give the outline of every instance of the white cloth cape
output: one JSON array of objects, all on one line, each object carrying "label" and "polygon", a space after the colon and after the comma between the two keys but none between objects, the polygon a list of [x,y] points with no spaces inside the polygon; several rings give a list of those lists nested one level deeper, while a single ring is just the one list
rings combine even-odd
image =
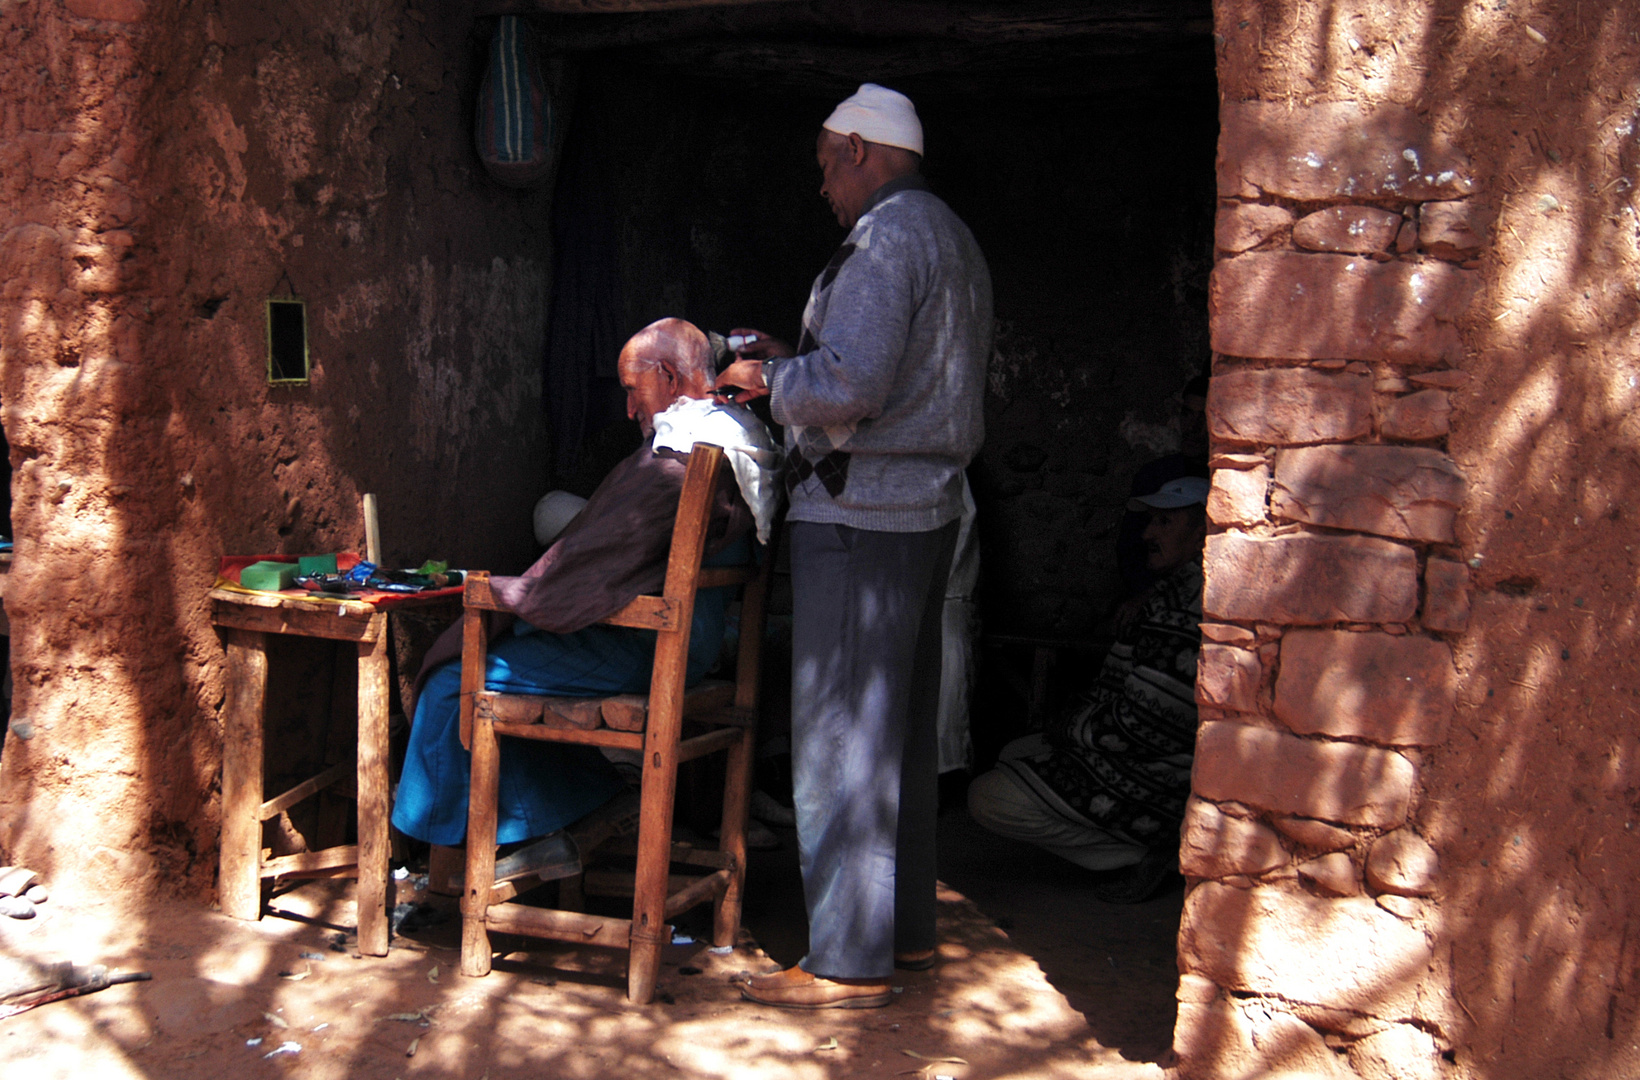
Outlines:
[{"label": "white cloth cape", "polygon": [[726,452],[741,494],[754,516],[758,541],[767,545],[782,492],[779,475],[782,457],[761,421],[745,406],[684,397],[677,400],[666,410],[654,416],[654,448],[689,453],[696,442],[720,445]]}]

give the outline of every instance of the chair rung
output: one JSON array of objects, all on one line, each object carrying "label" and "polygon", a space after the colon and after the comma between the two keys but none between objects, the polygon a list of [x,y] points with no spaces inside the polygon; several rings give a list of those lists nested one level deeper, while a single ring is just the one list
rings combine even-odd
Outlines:
[{"label": "chair rung", "polygon": [[678,745],[678,758],[680,762],[689,761],[707,754],[726,749],[741,741],[745,736],[742,729],[734,727],[724,727],[680,741]]},{"label": "chair rung", "polygon": [[[632,897],[635,892],[635,876],[633,872],[606,868],[586,870],[583,887],[586,894],[609,897]],[[682,890],[697,881],[700,875],[675,875],[669,875],[667,890],[669,895]]]},{"label": "chair rung", "polygon": [[593,944],[621,948],[630,947],[631,920],[524,906],[520,904],[490,905],[485,914],[485,928],[493,931],[586,944]]},{"label": "chair rung", "polygon": [[736,567],[703,567],[697,579],[697,589],[702,589],[736,585],[749,583],[757,578],[759,571],[756,566],[740,566]]},{"label": "chair rung", "polygon": [[682,890],[667,897],[663,918],[670,920],[679,914],[699,904],[716,898],[728,887],[732,874],[727,870],[721,870],[699,878]]}]

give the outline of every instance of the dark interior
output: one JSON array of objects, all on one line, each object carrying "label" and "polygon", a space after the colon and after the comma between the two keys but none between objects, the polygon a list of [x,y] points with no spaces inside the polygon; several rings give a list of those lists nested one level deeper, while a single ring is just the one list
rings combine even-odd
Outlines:
[{"label": "dark interior", "polygon": [[[677,314],[720,333],[744,325],[794,339],[810,283],[843,235],[820,196],[813,138],[833,105],[866,79],[904,90],[917,104],[926,130],[926,177],[974,231],[992,267],[998,327],[987,398],[987,442],[970,470],[982,534],[982,697],[973,720],[980,758],[1024,723],[1027,699],[1088,665],[1064,659],[1098,652],[1110,611],[1123,596],[1113,546],[1135,469],[1176,446],[1179,391],[1207,366],[1206,285],[1211,266],[1217,103],[1208,2],[1011,4],[840,3],[821,0],[608,15],[554,15],[514,3],[489,9],[528,13],[563,87],[566,140],[554,194],[555,265],[546,394],[555,451],[553,484],[586,493],[635,442],[612,367],[621,340],[654,318]],[[482,48],[492,22],[478,20],[474,48]]]}]

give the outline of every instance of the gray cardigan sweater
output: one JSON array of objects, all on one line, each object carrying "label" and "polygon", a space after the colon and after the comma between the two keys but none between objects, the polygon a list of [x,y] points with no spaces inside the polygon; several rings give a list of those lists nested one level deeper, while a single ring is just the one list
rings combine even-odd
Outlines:
[{"label": "gray cardigan sweater", "polygon": [[811,290],[797,357],[772,362],[767,373],[773,418],[785,426],[791,519],[892,532],[927,531],[957,519],[963,510],[961,473],[983,441],[982,397],[993,332],[992,289],[988,267],[971,232],[943,201],[928,191],[919,176],[898,179],[879,190]]}]

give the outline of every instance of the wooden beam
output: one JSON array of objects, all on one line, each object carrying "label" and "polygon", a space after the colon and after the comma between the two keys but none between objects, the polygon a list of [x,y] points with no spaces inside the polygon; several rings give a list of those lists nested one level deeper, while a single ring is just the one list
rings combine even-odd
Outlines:
[{"label": "wooden beam", "polygon": [[719,44],[761,38],[799,43],[854,43],[938,41],[982,45],[1045,43],[1088,37],[1163,39],[1181,35],[1204,37],[1212,34],[1212,9],[1208,0],[1126,0],[1102,3],[1085,0],[1059,0],[1013,5],[880,0],[864,6],[852,0],[822,0],[804,4],[761,4],[750,6],[696,6],[683,10],[659,9],[643,14],[548,16],[541,26],[549,49],[576,52],[712,38]]},{"label": "wooden beam", "polygon": [[486,928],[493,932],[510,933],[582,944],[590,944],[623,948],[628,946],[630,938],[630,920],[597,916],[581,913],[529,907],[519,904],[491,905],[484,917]]},{"label": "wooden beam", "polygon": [[358,845],[346,845],[315,852],[309,852],[273,858],[264,861],[261,870],[261,877],[275,877],[356,865],[359,857]]},{"label": "wooden beam", "polygon": [[648,13],[674,11],[695,8],[737,6],[772,3],[789,3],[793,0],[478,0],[473,7],[477,16],[520,15],[571,15]]},{"label": "wooden beam", "polygon": [[729,870],[721,870],[697,879],[687,887],[667,897],[664,910],[666,919],[670,920],[700,903],[716,898],[729,885],[731,874]]},{"label": "wooden beam", "polygon": [[271,604],[265,602],[268,598],[237,594],[215,593],[213,597],[212,622],[218,627],[261,633],[289,634],[345,641],[373,641],[385,623],[385,615],[378,625],[372,609],[349,604],[291,601],[289,606],[282,606],[276,597]]},{"label": "wooden beam", "polygon": [[354,771],[352,763],[340,763],[329,768],[308,780],[294,786],[275,798],[263,802],[260,809],[260,820],[268,820],[304,799],[333,784]]}]

